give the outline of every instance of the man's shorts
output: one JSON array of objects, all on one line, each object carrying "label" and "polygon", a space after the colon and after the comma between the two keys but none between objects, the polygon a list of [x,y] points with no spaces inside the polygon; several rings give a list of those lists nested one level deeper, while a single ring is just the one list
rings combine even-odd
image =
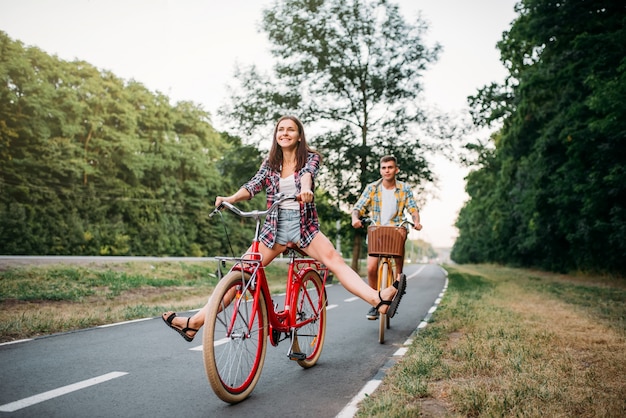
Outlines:
[{"label": "man's shorts", "polygon": [[277,226],[276,243],[278,244],[285,245],[289,242],[293,242],[299,245],[300,243],[300,210],[284,209],[279,209],[278,228]]}]

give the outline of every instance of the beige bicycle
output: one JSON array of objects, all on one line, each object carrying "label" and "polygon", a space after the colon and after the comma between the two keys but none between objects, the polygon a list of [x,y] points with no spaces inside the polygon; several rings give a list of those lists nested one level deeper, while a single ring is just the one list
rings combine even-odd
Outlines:
[{"label": "beige bicycle", "polygon": [[[369,223],[367,234],[368,255],[378,257],[377,289],[380,291],[392,285],[395,279],[397,267],[395,257],[404,257],[404,251],[405,243],[408,233],[406,225],[414,225],[409,221],[404,219],[400,226],[387,226],[371,225],[374,221],[369,218],[365,218],[361,221]],[[384,343],[385,337],[385,330],[390,328],[391,324],[390,322],[391,318],[386,314],[381,313],[379,317],[379,332],[378,339],[380,344]]]}]

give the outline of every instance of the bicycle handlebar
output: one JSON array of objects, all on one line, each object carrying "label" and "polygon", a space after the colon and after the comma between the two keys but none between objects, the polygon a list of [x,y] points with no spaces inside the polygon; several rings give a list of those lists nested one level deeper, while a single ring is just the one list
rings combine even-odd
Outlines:
[{"label": "bicycle handlebar", "polygon": [[[371,225],[375,224],[374,223],[373,219],[368,217],[362,217],[360,219],[362,223],[363,224],[367,222],[368,223]],[[398,226],[403,227],[407,224],[413,227],[415,226],[413,222],[407,219],[403,219],[400,225]]]},{"label": "bicycle handlebar", "polygon": [[285,201],[292,200],[301,201],[300,195],[284,195],[280,193],[276,195],[276,199],[272,205],[268,209],[263,211],[255,210],[247,212],[241,210],[233,204],[223,201],[209,214],[209,218],[213,217],[213,216],[219,212],[225,207],[237,215],[241,217],[253,218],[257,219],[270,213],[276,210],[281,203]]}]

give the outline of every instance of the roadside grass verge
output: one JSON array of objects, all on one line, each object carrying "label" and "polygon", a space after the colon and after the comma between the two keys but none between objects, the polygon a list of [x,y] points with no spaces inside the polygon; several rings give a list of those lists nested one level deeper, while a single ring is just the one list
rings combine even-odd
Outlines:
[{"label": "roadside grass verge", "polygon": [[[52,265],[11,268],[0,272],[0,342],[4,342],[130,320],[157,316],[168,310],[183,311],[197,309],[204,305],[217,283],[217,262],[212,260],[204,262],[136,262],[101,264],[91,264],[87,266],[63,265]],[[265,269],[272,291],[284,290],[286,274],[286,263],[275,262]]]},{"label": "roadside grass verge", "polygon": [[616,278],[561,275],[487,265],[447,265],[449,284],[446,294],[427,327],[419,331],[405,356],[390,369],[380,387],[359,405],[358,417],[406,417],[411,416],[446,417],[626,417],[626,285],[623,279]]}]

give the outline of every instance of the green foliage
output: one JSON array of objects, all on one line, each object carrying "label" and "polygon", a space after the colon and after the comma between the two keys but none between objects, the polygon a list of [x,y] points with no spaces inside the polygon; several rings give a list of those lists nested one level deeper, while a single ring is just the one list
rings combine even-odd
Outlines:
[{"label": "green foliage", "polygon": [[[243,147],[230,137],[224,138],[210,125],[210,115],[192,102],[180,102],[174,105],[163,94],[150,92],[140,83],[121,80],[109,72],[99,70],[83,61],[66,62],[48,55],[36,48],[26,47],[0,31],[0,254],[156,255],[197,256],[225,253],[226,248],[222,233],[208,218],[216,195],[229,194],[241,184],[241,178],[256,169],[260,160],[258,151],[251,147]],[[250,226],[233,231],[235,240],[249,239],[252,230]]]},{"label": "green foliage", "polygon": [[427,25],[420,18],[413,24],[406,24],[396,5],[380,0],[360,1],[346,0],[320,1],[282,0],[265,9],[263,15],[263,28],[271,43],[271,51],[276,60],[272,76],[260,75],[255,67],[237,72],[238,88],[233,88],[232,104],[222,109],[223,114],[236,123],[236,127],[248,134],[267,131],[268,125],[285,113],[295,113],[309,126],[317,127],[319,132],[311,142],[324,156],[323,186],[336,202],[354,204],[363,186],[379,177],[379,158],[386,154],[395,154],[403,171],[400,177],[413,183],[420,191],[433,177],[424,152],[430,145],[410,130],[426,123],[425,115],[418,105],[422,89],[421,78],[426,67],[436,60],[440,46],[426,47],[423,38]]},{"label": "green foliage", "polygon": [[[382,0],[338,0],[326,1],[280,0],[263,10],[262,29],[268,36],[275,61],[272,74],[262,74],[253,66],[236,72],[237,86],[232,87],[231,103],[219,111],[234,123],[237,130],[256,139],[265,138],[271,124],[284,114],[296,114],[306,124],[308,133],[315,132],[315,137],[307,140],[325,157],[318,183],[327,191],[334,206],[354,205],[365,185],[379,178],[379,161],[381,156],[388,154],[396,155],[401,171],[398,177],[414,185],[418,200],[424,200],[426,185],[435,179],[426,155],[430,152],[438,152],[448,147],[459,134],[445,115],[426,114],[421,105],[422,77],[427,67],[437,60],[440,46],[427,47],[424,41],[427,24],[419,17],[412,23],[406,23],[395,4]],[[358,258],[361,239],[348,222],[346,230],[342,225],[343,242],[353,242],[353,266]],[[425,140],[425,135],[415,133],[427,133],[431,140]]]},{"label": "green foliage", "polygon": [[626,109],[623,99],[626,88],[624,48],[626,44],[626,10],[623,5],[610,1],[578,1],[552,2],[545,0],[525,0],[517,5],[519,16],[498,44],[502,59],[511,74],[503,86],[492,85],[480,90],[477,96],[470,99],[476,124],[487,125],[499,120],[504,124],[494,143],[495,149],[483,152],[478,161],[480,168],[468,177],[467,190],[471,198],[460,213],[457,224],[460,233],[451,256],[457,262],[492,262],[538,267],[555,271],[601,271],[622,273],[626,271],[626,174],[626,148],[624,144]]}]

